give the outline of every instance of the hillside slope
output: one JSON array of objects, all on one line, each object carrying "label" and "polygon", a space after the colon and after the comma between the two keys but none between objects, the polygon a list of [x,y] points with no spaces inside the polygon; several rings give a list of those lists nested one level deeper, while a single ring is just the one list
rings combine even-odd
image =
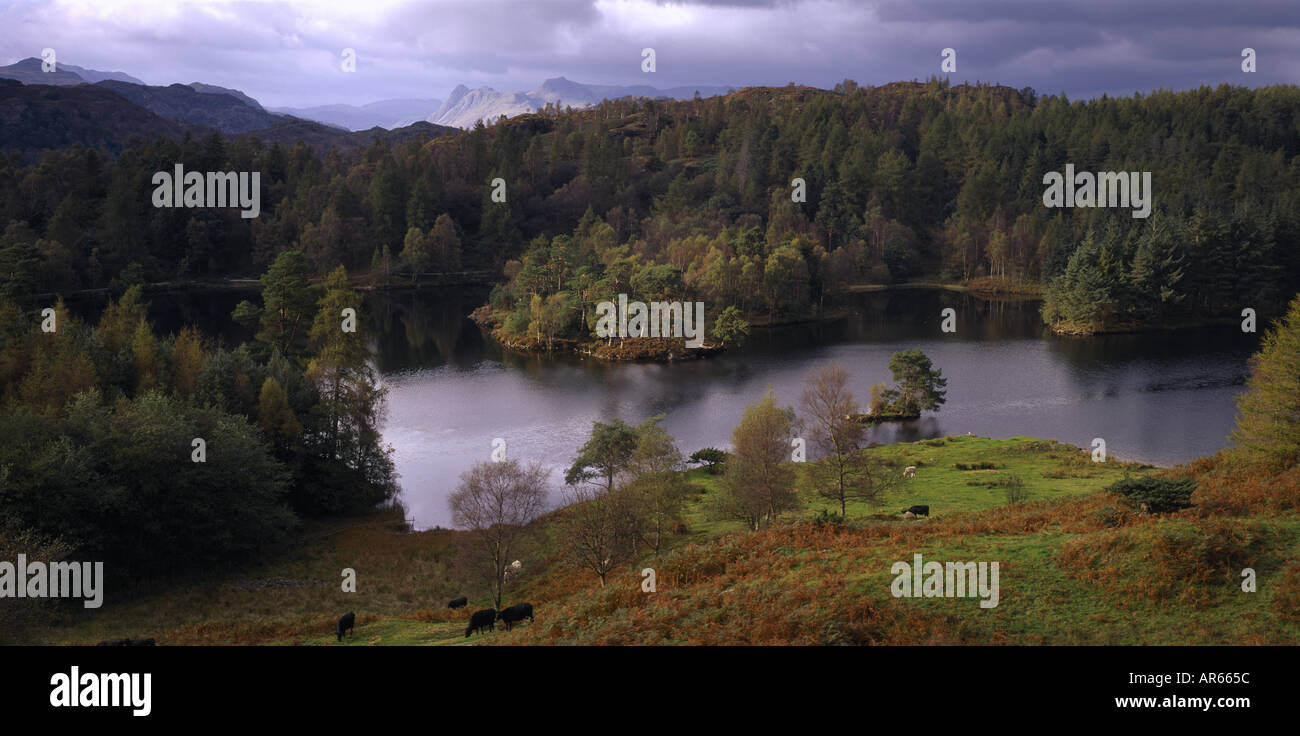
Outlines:
[{"label": "hillside slope", "polygon": [[[398,518],[381,516],[311,529],[297,550],[272,563],[73,617],[45,637],[55,643],[87,643],[125,635],[157,637],[162,644],[336,644],[332,621],[348,609],[358,613],[357,631],[347,645],[552,644],[1220,644],[1300,642],[1300,621],[1291,602],[1300,596],[1300,576],[1291,572],[1300,542],[1300,520],[1294,512],[1226,521],[1189,514],[1151,515],[1126,508],[1101,488],[1128,474],[1152,473],[1150,468],[1112,461],[1096,465],[1078,448],[1030,438],[951,437],[872,450],[919,466],[915,481],[885,500],[884,511],[915,503],[930,504],[933,518],[911,522],[851,505],[847,524],[809,519],[824,503],[809,497],[806,509],[769,529],[751,533],[705,514],[715,477],[692,470],[696,492],[686,517],[688,529],[660,557],[647,556],[612,575],[607,586],[559,561],[551,534],[553,516],[540,522],[539,544],[525,553],[524,575],[506,598],[533,602],[537,621],[467,639],[462,634],[468,611],[492,603],[455,565],[458,532],[443,530],[404,534]],[[911,562],[915,553],[927,561],[999,561],[1000,589],[997,607],[981,608],[977,598],[894,598],[890,592],[894,562]],[[995,479],[1011,474],[1023,479],[1030,501],[1008,506]],[[339,591],[338,570],[356,568],[360,583],[356,595]],[[1240,592],[1240,567],[1258,571],[1259,593]],[[656,570],[657,592],[643,593],[641,569]],[[447,610],[446,600],[470,592],[469,609]],[[990,470],[961,470],[977,461],[995,464]]]}]

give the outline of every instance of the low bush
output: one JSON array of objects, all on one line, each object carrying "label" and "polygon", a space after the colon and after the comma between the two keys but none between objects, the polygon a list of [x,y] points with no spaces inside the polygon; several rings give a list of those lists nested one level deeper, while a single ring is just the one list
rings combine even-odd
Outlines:
[{"label": "low bush", "polygon": [[1130,506],[1154,513],[1177,511],[1191,506],[1191,496],[1196,487],[1196,481],[1189,478],[1161,478],[1149,476],[1123,478],[1107,489],[1118,495]]}]

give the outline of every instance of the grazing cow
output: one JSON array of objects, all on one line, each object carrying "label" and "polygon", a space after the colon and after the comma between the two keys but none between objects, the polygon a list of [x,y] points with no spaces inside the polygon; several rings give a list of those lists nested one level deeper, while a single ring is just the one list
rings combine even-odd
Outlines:
[{"label": "grazing cow", "polygon": [[481,609],[473,613],[468,626],[465,632],[465,637],[469,638],[473,632],[480,631],[485,627],[490,631],[494,631],[494,623],[497,617],[497,612],[493,609]]},{"label": "grazing cow", "polygon": [[906,520],[916,520],[916,515],[910,511],[905,511],[902,517]]},{"label": "grazing cow", "polygon": [[464,607],[467,605],[467,597],[463,596],[452,600],[448,603],[448,608],[452,609],[456,609]]},{"label": "grazing cow", "polygon": [[498,620],[503,620],[506,625],[507,631],[511,630],[513,624],[521,621],[526,617],[530,622],[534,620],[533,615],[533,610],[531,604],[524,602],[499,611],[497,615]]},{"label": "grazing cow", "polygon": [[899,513],[906,513],[910,512],[916,516],[929,516],[929,505],[914,505],[908,508]]},{"label": "grazing cow", "polygon": [[915,475],[917,469],[916,466],[909,466],[904,469],[903,478],[913,478]]},{"label": "grazing cow", "polygon": [[354,612],[348,612],[339,619],[336,625],[336,631],[337,639],[341,642],[345,631],[349,631],[354,634],[355,615]]}]

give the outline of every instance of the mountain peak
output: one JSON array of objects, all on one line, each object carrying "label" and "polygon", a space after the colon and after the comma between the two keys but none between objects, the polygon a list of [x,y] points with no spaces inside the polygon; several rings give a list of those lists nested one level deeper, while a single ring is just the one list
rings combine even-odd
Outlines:
[{"label": "mountain peak", "polygon": [[442,111],[448,109],[456,104],[466,96],[471,90],[463,84],[458,84],[452,91],[446,100],[435,113],[428,118],[432,122],[437,115]]},{"label": "mountain peak", "polygon": [[498,91],[486,86],[471,90],[459,84],[444,104],[426,120],[436,124],[470,129],[480,119],[490,124],[503,115],[508,117],[533,112],[550,104],[563,108],[571,107],[579,109],[597,104],[603,99],[614,99],[629,96],[691,99],[697,89],[707,96],[726,93],[722,88],[697,87],[660,90],[644,85],[630,86],[588,85],[560,76],[548,79],[529,92]]}]

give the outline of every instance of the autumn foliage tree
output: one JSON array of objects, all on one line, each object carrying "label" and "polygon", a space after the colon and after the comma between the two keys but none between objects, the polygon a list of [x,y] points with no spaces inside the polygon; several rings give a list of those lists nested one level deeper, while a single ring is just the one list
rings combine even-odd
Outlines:
[{"label": "autumn foliage tree", "polygon": [[628,479],[625,490],[630,496],[636,518],[639,537],[645,548],[652,552],[660,552],[672,527],[680,515],[686,490],[686,483],[681,473],[684,463],[684,459],[673,438],[661,424],[663,416],[659,415],[648,419],[636,428],[636,441],[629,463]]},{"label": "autumn foliage tree", "polygon": [[744,521],[751,530],[758,530],[764,522],[771,524],[780,512],[797,507],[799,503],[795,488],[795,472],[790,462],[791,445],[795,415],[792,408],[778,406],[773,392],[769,389],[763,398],[747,407],[732,435],[733,449],[720,482],[722,491],[717,508],[721,514]]},{"label": "autumn foliage tree", "polygon": [[515,459],[499,461],[485,461],[477,463],[462,475],[458,487],[447,500],[457,527],[468,531],[472,539],[472,557],[489,577],[494,593],[495,608],[500,609],[506,571],[529,524],[545,510],[547,495],[547,470],[539,464],[524,466]]},{"label": "autumn foliage tree", "polygon": [[804,470],[808,482],[818,495],[839,504],[841,517],[845,516],[847,500],[856,499],[875,505],[881,501],[884,493],[897,484],[897,475],[889,464],[862,451],[864,427],[856,418],[858,406],[852,393],[847,387],[849,376],[846,370],[837,363],[819,369],[810,376],[802,395],[803,420],[814,445],[822,454],[820,461],[806,464]]},{"label": "autumn foliage tree", "polygon": [[1291,301],[1288,311],[1265,335],[1261,348],[1251,361],[1251,371],[1246,391],[1239,396],[1237,426],[1231,437],[1236,446],[1228,454],[1262,473],[1273,473],[1300,465],[1300,296]]}]

